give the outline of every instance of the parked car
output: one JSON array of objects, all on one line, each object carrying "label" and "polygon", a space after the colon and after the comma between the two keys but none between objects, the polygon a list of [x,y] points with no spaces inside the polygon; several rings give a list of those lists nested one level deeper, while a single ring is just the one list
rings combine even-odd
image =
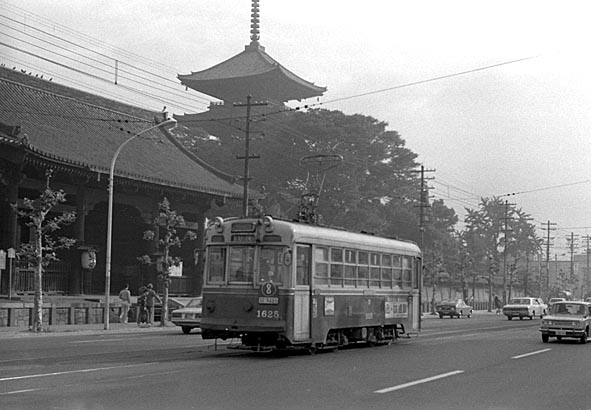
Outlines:
[{"label": "parked car", "polygon": [[450,318],[457,317],[459,318],[463,316],[470,318],[472,314],[473,310],[471,306],[465,303],[463,299],[456,299],[454,300],[446,300],[439,302],[436,306],[436,311],[440,318],[442,318],[445,316],[449,316]]},{"label": "parked car", "polygon": [[537,316],[541,318],[546,315],[548,307],[541,298],[527,297],[518,297],[516,298],[512,298],[509,303],[504,306],[502,312],[510,321],[514,317],[519,317],[520,320],[527,316],[530,320]]},{"label": "parked car", "polygon": [[184,334],[189,334],[193,328],[199,328],[202,316],[202,300],[201,296],[196,298],[192,299],[182,308],[174,310],[172,313],[171,321],[176,325],[181,327]]},{"label": "parked car", "polygon": [[553,298],[549,299],[548,304],[548,311],[552,310],[551,309],[551,307],[554,303],[559,302],[566,301],[566,299],[561,297],[555,297],[557,298]]},{"label": "parked car", "polygon": [[579,339],[580,343],[586,343],[590,334],[591,320],[591,303],[580,301],[561,301],[553,304],[548,316],[543,318],[540,330],[543,342],[547,343],[550,337],[555,337],[560,341],[563,337]]}]

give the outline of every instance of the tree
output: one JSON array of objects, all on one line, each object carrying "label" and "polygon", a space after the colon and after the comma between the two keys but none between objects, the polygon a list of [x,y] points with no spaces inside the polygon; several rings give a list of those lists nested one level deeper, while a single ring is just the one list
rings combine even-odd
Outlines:
[{"label": "tree", "polygon": [[184,217],[171,209],[170,203],[166,197],[158,205],[159,214],[154,220],[154,224],[155,230],[149,230],[145,231],[143,237],[145,240],[152,241],[157,238],[157,258],[154,262],[149,255],[144,255],[138,258],[143,264],[157,264],[159,267],[159,273],[158,278],[162,280],[164,289],[162,303],[161,326],[166,326],[166,320],[168,316],[168,300],[170,280],[170,270],[172,266],[180,266],[182,259],[171,254],[171,248],[180,248],[183,240],[196,240],[196,234],[192,231],[186,231],[182,240],[177,233],[177,228],[184,227],[185,223]]},{"label": "tree", "polygon": [[68,249],[74,245],[77,240],[65,237],[56,237],[51,235],[62,227],[71,223],[76,219],[75,212],[63,212],[51,217],[52,209],[57,205],[66,201],[66,195],[63,190],[54,191],[49,184],[53,172],[49,169],[46,173],[46,186],[38,199],[33,200],[28,198],[24,198],[20,207],[16,204],[11,204],[18,218],[25,220],[25,225],[31,228],[34,236],[33,242],[20,244],[17,253],[20,261],[35,267],[34,294],[34,315],[31,330],[35,332],[41,332],[43,318],[42,314],[43,300],[42,281],[44,269],[53,261],[59,260],[55,251],[62,249]]}]

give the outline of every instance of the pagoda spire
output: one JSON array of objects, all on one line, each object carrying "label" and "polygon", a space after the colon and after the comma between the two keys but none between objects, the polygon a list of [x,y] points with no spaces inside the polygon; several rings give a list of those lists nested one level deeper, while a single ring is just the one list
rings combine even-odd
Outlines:
[{"label": "pagoda spire", "polygon": [[251,45],[258,45],[260,37],[259,24],[260,20],[259,19],[259,0],[252,0],[251,17],[251,28],[250,33]]}]

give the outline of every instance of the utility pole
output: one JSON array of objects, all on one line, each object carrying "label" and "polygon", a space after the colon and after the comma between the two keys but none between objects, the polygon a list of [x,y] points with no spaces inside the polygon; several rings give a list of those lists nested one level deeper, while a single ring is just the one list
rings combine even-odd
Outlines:
[{"label": "utility pole", "polygon": [[[551,240],[550,231],[557,229],[550,226],[556,226],[556,223],[551,223],[548,219],[546,228],[542,228],[543,230],[547,230],[546,249],[546,266],[545,270],[546,272],[545,281],[545,285],[544,287],[546,291],[549,291],[550,277],[550,250]],[[542,281],[542,278],[540,274],[540,281]]]},{"label": "utility pole", "polygon": [[574,296],[575,281],[574,268],[574,263],[575,241],[577,239],[572,231],[569,238],[568,236],[567,239],[567,243],[569,244],[570,252],[570,275],[569,282],[571,289],[570,289]]},{"label": "utility pole", "polygon": [[516,204],[510,204],[506,199],[504,206],[504,218],[500,218],[504,220],[504,228],[502,231],[504,234],[503,262],[503,304],[507,304],[507,274],[506,270],[507,266],[507,252],[509,243],[508,236],[509,232],[512,230],[508,228],[508,221],[513,218],[509,216],[509,207]]},{"label": "utility pole", "polygon": [[251,102],[252,96],[248,95],[246,104],[238,103],[233,103],[234,107],[246,107],[245,143],[245,152],[244,156],[237,156],[237,159],[244,159],[244,173],[243,178],[244,182],[243,203],[243,217],[248,217],[248,189],[250,177],[249,176],[249,160],[259,158],[259,156],[251,155],[249,154],[250,135],[251,107],[256,106],[265,106],[269,104],[265,102]]},{"label": "utility pole", "polygon": [[435,169],[426,169],[422,164],[420,170],[414,171],[412,172],[420,172],[421,183],[420,188],[420,196],[419,203],[418,207],[420,208],[419,223],[419,229],[421,236],[421,241],[420,245],[422,250],[424,246],[424,234],[426,222],[428,221],[426,210],[426,208],[430,208],[428,190],[430,189],[427,185],[426,181],[434,179],[434,177],[425,177],[425,172],[435,172]]},{"label": "utility pole", "polygon": [[[418,208],[420,208],[419,221],[420,243],[420,248],[423,253],[424,251],[424,237],[425,227],[427,220],[427,216],[425,209],[430,207],[429,200],[429,196],[428,192],[429,188],[427,185],[426,180],[434,179],[433,177],[425,178],[425,172],[435,172],[435,169],[426,169],[422,164],[420,170],[414,170],[411,172],[420,172],[420,195]],[[435,282],[435,270],[432,268],[432,291],[431,310],[431,314],[435,315],[435,293],[436,289]],[[422,300],[419,300],[419,305],[422,306]],[[422,298],[422,294],[418,297]]]},{"label": "utility pole", "polygon": [[590,277],[589,273],[590,263],[590,236],[588,235],[583,237],[586,241],[586,269],[584,279],[584,289],[582,285],[582,289],[581,294],[582,299],[586,298],[589,293],[589,288],[590,282],[589,284]]}]

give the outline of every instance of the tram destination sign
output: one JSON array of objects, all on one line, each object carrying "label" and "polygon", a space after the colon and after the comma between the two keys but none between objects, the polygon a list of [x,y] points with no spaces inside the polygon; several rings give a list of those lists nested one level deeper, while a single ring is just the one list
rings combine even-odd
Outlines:
[{"label": "tram destination sign", "polygon": [[279,304],[279,298],[277,297],[273,297],[259,296],[258,301],[259,304],[265,304],[270,305],[275,304]]}]

